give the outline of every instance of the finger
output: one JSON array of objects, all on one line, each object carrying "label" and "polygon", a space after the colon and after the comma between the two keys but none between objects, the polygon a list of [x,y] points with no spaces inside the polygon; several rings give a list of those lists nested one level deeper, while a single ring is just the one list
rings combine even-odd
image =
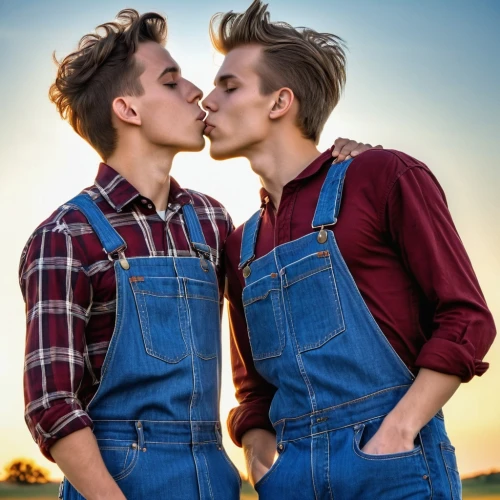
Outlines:
[{"label": "finger", "polygon": [[373,149],[384,149],[383,146],[379,144],[379,145],[373,147]]},{"label": "finger", "polygon": [[351,140],[350,139],[343,147],[340,152],[338,156],[338,160],[340,161],[344,161],[348,155],[350,155],[353,150],[357,148],[358,148],[359,144],[357,141]]},{"label": "finger", "polygon": [[337,157],[342,149],[349,141],[349,139],[338,137],[335,141],[333,146],[332,157]]},{"label": "finger", "polygon": [[352,157],[354,157],[367,150],[372,148],[372,146],[371,144],[367,144],[359,143],[359,145],[350,153]]}]

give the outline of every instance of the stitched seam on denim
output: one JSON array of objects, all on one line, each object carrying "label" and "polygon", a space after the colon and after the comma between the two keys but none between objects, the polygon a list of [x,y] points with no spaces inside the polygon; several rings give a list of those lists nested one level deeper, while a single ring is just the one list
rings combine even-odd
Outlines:
[{"label": "stitched seam on denim", "polygon": [[115,476],[113,476],[113,479],[117,482],[125,478],[130,475],[135,468],[136,464],[137,464],[140,452],[138,448],[134,451],[134,455],[130,464],[125,470]]},{"label": "stitched seam on denim", "polygon": [[[216,358],[217,354],[217,349],[214,345],[215,352],[207,354],[199,352],[195,338],[196,333],[192,332],[192,349],[196,355],[200,358],[204,360],[210,360]],[[192,318],[191,312],[190,309],[189,298],[186,294],[186,302],[189,313],[189,317]],[[216,304],[217,304],[216,316],[220,318],[219,307],[218,307],[219,303],[217,300]],[[193,329],[192,319],[190,320],[191,330]],[[186,289],[187,293],[187,284],[185,281]],[[215,302],[214,300],[210,302]]]},{"label": "stitched seam on denim", "polygon": [[205,470],[206,482],[207,480],[210,496],[210,498],[213,500],[213,493],[210,478],[208,464],[204,453],[202,453],[202,456],[205,463]]},{"label": "stitched seam on denim", "polygon": [[349,270],[345,262],[339,249],[335,239],[333,239],[333,242],[341,263],[344,267],[344,271],[351,282],[354,288],[355,293],[359,296],[362,307],[365,312],[366,312],[367,318],[374,328],[374,329],[378,336],[381,336],[392,355],[397,360],[398,364],[411,378],[412,383],[415,378],[413,374],[408,368],[394,349],[378,325],[373,317],[361,295]]},{"label": "stitched seam on denim", "polygon": [[335,305],[335,310],[337,317],[340,321],[340,326],[336,329],[329,333],[320,340],[315,343],[305,345],[301,348],[300,352],[302,352],[320,347],[326,343],[333,338],[346,330],[344,317],[342,309],[340,306],[340,301],[339,297],[338,290],[334,276],[332,262],[329,256],[330,266],[326,269],[331,269],[331,272],[328,273],[328,276],[332,290],[333,301]]},{"label": "stitched seam on denim", "polygon": [[[180,291],[182,287],[181,299],[177,301],[178,316],[180,333],[184,343],[187,352],[186,356],[192,353],[193,349],[191,342],[187,343],[185,335],[186,325],[189,330],[191,327],[191,322],[189,312],[189,308],[187,302],[187,298],[183,301],[186,290],[184,282],[184,278],[180,277],[178,271],[176,262],[174,265],[177,277],[177,285]],[[184,304],[186,315],[184,318],[182,315],[183,311],[182,308]]]},{"label": "stitched seam on denim", "polygon": [[243,305],[246,306],[250,305],[258,301],[266,299],[271,292],[274,291],[281,291],[281,288],[271,288],[264,294],[257,297],[252,297],[252,298],[248,300],[243,302]]},{"label": "stitched seam on denim", "polygon": [[420,441],[420,445],[422,450],[422,455],[425,465],[427,471],[429,490],[430,496],[429,500],[432,500],[433,496],[433,488],[430,469],[425,451],[425,447],[424,442],[422,438],[421,432],[419,432],[418,435]]},{"label": "stitched seam on denim", "polygon": [[199,300],[205,300],[211,302],[215,302],[213,303],[219,304],[219,299],[213,299],[215,298],[199,295],[194,295],[188,294],[187,296],[188,300],[189,298],[193,298]]},{"label": "stitched seam on denim", "polygon": [[287,281],[286,288],[287,288],[314,275],[325,271],[332,267],[327,265],[322,265],[321,267],[316,268],[313,270],[306,272],[291,280],[290,280],[287,275]]},{"label": "stitched seam on denim", "polygon": [[284,347],[284,342],[281,342],[281,337],[279,331],[279,327],[277,323],[274,308],[274,304],[272,299],[273,295],[271,295],[271,306],[273,311],[273,315],[279,342],[281,346],[273,351],[255,354],[253,345],[252,340],[252,336],[255,340],[255,334],[252,334],[252,330],[250,327],[250,322],[248,318],[247,312],[248,308],[244,306],[244,312],[247,325],[248,332],[250,344],[253,359],[256,361],[267,359],[272,357],[276,357],[280,356],[283,351]]},{"label": "stitched seam on denim", "polygon": [[136,290],[135,293],[141,295],[146,295],[155,297],[166,298],[178,298],[183,296],[181,295],[174,295],[158,293],[146,291],[138,290]]},{"label": "stitched seam on denim", "polygon": [[198,441],[194,441],[191,439],[187,440],[189,441],[155,441],[145,440],[145,444],[166,445],[201,445],[208,444],[217,443],[217,440]]},{"label": "stitched seam on denim", "polygon": [[[330,407],[319,410],[315,412],[305,414],[295,417],[289,417],[281,419],[277,421],[272,424],[274,426],[286,421],[292,421],[316,415],[319,415],[325,412],[330,411],[344,407],[347,407],[357,403],[376,396],[390,391],[405,387],[410,387],[410,384],[406,385],[406,384],[391,387],[377,391],[368,395],[353,400]],[[354,425],[355,424],[350,424],[346,426]]]},{"label": "stitched seam on denim", "polygon": [[[297,354],[295,355],[298,366],[304,382],[307,388],[312,411],[316,411],[316,399],[315,394],[304,367],[301,356],[298,343],[296,336],[295,331],[293,320],[291,304],[289,295],[287,292],[286,296],[289,309],[287,317],[288,316],[290,323],[291,330],[290,331],[293,335],[293,341],[294,341]],[[281,293],[284,294],[284,288]]]},{"label": "stitched seam on denim", "polygon": [[327,474],[326,474],[328,490],[330,495],[330,500],[333,500],[333,495],[330,482],[330,461],[329,444],[330,446],[329,439],[329,433],[326,434],[327,448]]},{"label": "stitched seam on denim", "polygon": [[[285,345],[285,336],[284,334],[282,313],[281,309],[279,293],[271,295],[271,301],[273,312],[275,322],[280,346],[277,352],[281,355],[284,349]],[[278,302],[276,305],[276,301]]]},{"label": "stitched seam on denim", "polygon": [[[181,424],[189,424],[192,420],[155,420],[141,419],[141,422],[159,423],[174,424],[174,425]],[[138,421],[135,419],[93,419],[93,422],[132,422],[134,423]],[[218,420],[200,420],[195,422],[199,425],[203,425],[209,428],[214,424],[218,422]]]},{"label": "stitched seam on denim", "polygon": [[318,494],[316,490],[315,474],[314,459],[314,447],[315,439],[313,438],[311,439],[310,452],[310,460],[311,476],[313,485],[313,489],[315,498],[315,500],[318,500]]},{"label": "stitched seam on denim", "polygon": [[456,493],[455,481],[453,481],[453,477],[451,476],[457,476],[459,473],[453,469],[452,469],[445,465],[445,467],[448,479],[451,494],[452,500],[461,500],[460,489],[458,491],[458,496],[454,493]]},{"label": "stitched seam on denim", "polygon": [[[147,325],[147,335],[149,339],[150,347],[145,346],[148,354],[158,359],[165,361],[169,363],[178,363],[183,359],[188,356],[188,352],[183,353],[185,354],[180,354],[176,357],[171,357],[161,353],[156,350],[153,344],[151,332],[150,327],[150,323],[149,318],[148,309],[146,305],[144,297],[142,297],[143,311],[146,318],[144,324]],[[185,346],[187,352],[187,346],[183,337],[182,336]],[[141,327],[143,323],[141,320]],[[142,292],[140,295],[144,295]],[[178,321],[179,319],[179,313],[178,315]]]}]

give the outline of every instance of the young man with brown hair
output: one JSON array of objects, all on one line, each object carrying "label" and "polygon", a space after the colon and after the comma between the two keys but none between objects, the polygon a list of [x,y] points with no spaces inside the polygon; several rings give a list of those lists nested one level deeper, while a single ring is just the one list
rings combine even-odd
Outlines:
[{"label": "young man with brown hair", "polygon": [[225,241],[233,226],[222,204],[203,194],[181,188],[169,173],[177,152],[202,150],[205,113],[199,107],[202,91],[182,76],[179,66],[164,47],[167,29],[165,18],[155,13],[141,15],[131,9],[120,12],[116,21],[101,25],[100,32],[83,37],[77,50],[63,59],[49,94],[61,114],[102,157],[95,184],[59,208],[36,229],[27,244],[21,260],[20,281],[27,307],[27,331],[25,385],[27,423],[43,454],[58,464],[66,477],[60,497],[67,499],[172,498],[239,499],[240,477],[222,447],[219,414],[221,284],[225,283],[221,256]]},{"label": "young man with brown hair", "polygon": [[441,409],[461,383],[485,372],[489,365],[482,361],[495,335],[495,326],[437,180],[423,163],[399,151],[374,150],[332,166],[329,150],[321,154],[316,145],[324,124],[336,105],[345,82],[345,56],[341,40],[337,36],[270,21],[266,6],[257,0],[242,14],[222,13],[212,21],[212,44],[226,56],[215,80],[215,89],[203,100],[211,155],[217,159],[245,156],[262,182],[261,209],[230,235],[226,244],[232,366],[239,406],[231,411],[228,424],[233,441],[244,448],[251,481],[262,499],[291,499],[384,500],[433,498],[458,500],[462,496],[454,449],[447,436]]},{"label": "young man with brown hair", "polygon": [[[21,257],[20,282],[27,309],[25,391],[27,424],[44,455],[58,464],[66,477],[61,494],[64,499],[130,498],[239,499],[240,477],[222,447],[219,419],[220,372],[220,313],[224,278],[223,245],[232,228],[232,221],[221,203],[201,193],[181,188],[169,174],[177,152],[202,150],[205,113],[199,107],[202,91],[182,76],[179,66],[164,47],[167,29],[165,18],[152,12],[143,15],[129,9],[120,12],[116,21],[100,25],[100,32],[84,35],[76,51],[62,60],[49,94],[61,115],[102,157],[95,183],[53,213],[32,234]],[[338,149],[343,155],[359,145],[343,140],[346,150]]]}]

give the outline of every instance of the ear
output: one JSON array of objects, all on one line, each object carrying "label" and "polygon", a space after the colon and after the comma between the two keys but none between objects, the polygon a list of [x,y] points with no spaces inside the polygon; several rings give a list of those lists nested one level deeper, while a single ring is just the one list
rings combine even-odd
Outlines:
[{"label": "ear", "polygon": [[126,97],[122,96],[114,99],[112,103],[112,109],[116,117],[121,121],[127,123],[131,125],[141,125],[141,118],[138,109],[130,99]]},{"label": "ear", "polygon": [[292,90],[288,88],[281,88],[273,94],[275,97],[273,105],[269,115],[270,119],[276,119],[280,118],[284,116],[288,113],[291,108],[294,101],[294,94]]}]

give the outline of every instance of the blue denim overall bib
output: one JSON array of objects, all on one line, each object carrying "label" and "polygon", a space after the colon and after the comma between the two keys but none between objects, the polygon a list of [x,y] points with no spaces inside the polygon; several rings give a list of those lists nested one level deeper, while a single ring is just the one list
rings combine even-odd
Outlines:
[{"label": "blue denim overall bib", "polygon": [[395,454],[374,456],[363,453],[362,448],[378,429],[385,415],[391,411],[413,383],[414,377],[395,352],[373,318],[359,292],[336,243],[334,232],[322,227],[336,224],[339,213],[344,179],[350,160],[331,167],[321,190],[310,234],[277,247],[265,256],[255,260],[255,246],[261,215],[259,211],[244,225],[240,263],[246,282],[242,295],[253,358],[257,371],[277,389],[270,408],[270,418],[276,431],[278,459],[255,487],[261,499],[312,500],[334,499],[340,500],[461,499],[461,487],[454,450],[446,434],[442,412],[435,416],[420,432],[413,450]]},{"label": "blue denim overall bib", "polygon": [[[69,202],[84,213],[114,265],[116,280],[116,324],[102,369],[100,385],[87,410],[94,423],[94,432],[105,464],[127,499],[239,500],[240,484],[239,474],[222,447],[219,413],[221,352],[220,337],[220,309],[218,283],[214,265],[203,256],[209,253],[199,221],[192,205],[187,203],[182,209],[192,246],[200,257],[126,257],[126,244],[87,194],[76,196]],[[80,495],[66,479],[63,485],[64,500],[82,499]]]}]

